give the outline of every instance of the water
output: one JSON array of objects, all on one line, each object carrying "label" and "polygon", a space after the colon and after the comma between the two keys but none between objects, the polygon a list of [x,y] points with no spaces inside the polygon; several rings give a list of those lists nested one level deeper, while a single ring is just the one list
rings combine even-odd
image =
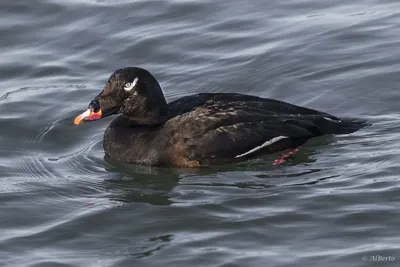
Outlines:
[{"label": "water", "polygon": [[[0,243],[0,266],[117,266],[400,266],[400,246],[398,230],[400,197],[399,160],[400,138],[399,92],[400,72],[399,3],[392,1],[310,1],[215,1],[165,0],[161,1],[105,0],[26,0],[0,2]],[[79,126],[73,126],[73,120],[102,88],[109,75],[115,70],[126,66],[139,66],[150,70],[160,82],[169,101],[185,95],[202,92],[240,92],[278,99],[343,116],[369,119],[373,125],[351,135],[327,136],[309,141],[291,162],[278,167],[271,166],[275,154],[242,163],[199,170],[156,168],[122,165],[103,157],[102,134],[113,117]]]}]

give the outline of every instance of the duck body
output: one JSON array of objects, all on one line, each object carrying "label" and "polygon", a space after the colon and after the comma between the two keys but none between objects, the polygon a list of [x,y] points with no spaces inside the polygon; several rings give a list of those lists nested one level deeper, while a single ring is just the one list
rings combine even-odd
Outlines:
[{"label": "duck body", "polygon": [[341,119],[326,113],[290,104],[285,102],[248,95],[232,93],[204,93],[183,97],[167,104],[161,88],[154,76],[144,69],[136,67],[128,67],[114,72],[107,81],[102,91],[91,101],[87,110],[74,119],[76,125],[86,121],[92,121],[116,114],[121,114],[108,127],[105,131],[103,144],[106,155],[118,161],[156,166],[162,165],[188,167],[193,167],[237,161],[262,154],[274,152],[299,146],[312,137],[328,134],[346,134],[351,133],[365,126],[366,122],[347,119]]},{"label": "duck body", "polygon": [[168,112],[165,122],[151,125],[139,123],[126,115],[120,115],[107,128],[104,135],[104,149],[106,154],[117,161],[155,166],[168,165],[186,167],[194,167],[238,161],[264,154],[300,146],[310,138],[327,134],[344,134],[353,132],[359,129],[365,122],[341,119],[326,113],[294,105],[281,101],[248,95],[232,93],[202,93],[180,98],[167,104]]}]

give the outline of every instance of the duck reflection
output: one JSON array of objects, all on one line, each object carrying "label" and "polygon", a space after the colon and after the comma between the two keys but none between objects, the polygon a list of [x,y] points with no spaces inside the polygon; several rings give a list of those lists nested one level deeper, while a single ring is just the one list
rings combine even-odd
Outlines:
[{"label": "duck reflection", "polygon": [[305,170],[304,167],[315,161],[315,154],[320,154],[320,148],[334,141],[334,137],[324,137],[322,138],[317,138],[304,147],[283,165],[273,167],[272,163],[279,153],[272,154],[242,162],[238,164],[229,164],[218,166],[199,168],[185,168],[153,167],[141,165],[124,164],[105,156],[104,159],[106,163],[105,170],[110,173],[112,177],[103,181],[104,188],[110,193],[109,199],[113,201],[128,203],[136,202],[147,203],[153,205],[170,205],[174,203],[174,199],[180,195],[179,190],[175,190],[179,185],[186,186],[220,186],[232,188],[233,187],[245,189],[265,189],[277,186],[290,185],[313,184],[318,183],[321,179],[311,178],[307,177],[321,170],[317,168],[314,168]]}]

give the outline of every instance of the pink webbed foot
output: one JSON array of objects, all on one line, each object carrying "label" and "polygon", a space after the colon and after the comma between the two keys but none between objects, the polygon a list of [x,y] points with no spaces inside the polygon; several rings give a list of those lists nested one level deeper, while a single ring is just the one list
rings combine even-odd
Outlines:
[{"label": "pink webbed foot", "polygon": [[290,156],[291,158],[291,156],[299,151],[299,148],[295,148],[291,150],[288,153],[281,155],[275,160],[274,159],[273,165],[275,166],[285,163]]}]

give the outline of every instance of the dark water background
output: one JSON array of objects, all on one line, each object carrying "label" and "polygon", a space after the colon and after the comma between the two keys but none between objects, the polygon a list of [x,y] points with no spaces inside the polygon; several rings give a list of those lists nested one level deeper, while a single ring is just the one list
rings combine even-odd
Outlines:
[{"label": "dark water background", "polygon": [[[213,1],[167,0],[162,1],[104,0],[1,0],[0,8],[0,266],[60,267],[75,266],[332,266],[400,266],[400,236],[399,232],[400,180],[400,2],[384,0],[343,1],[339,0]],[[302,148],[294,160],[279,167],[271,166],[275,154],[239,164],[199,170],[154,168],[122,165],[103,158],[102,135],[111,118],[78,126],[73,126],[73,119],[102,88],[109,75],[116,69],[124,66],[141,66],[151,71],[160,82],[168,100],[199,92],[239,92],[274,98],[344,116],[369,119],[374,125],[353,134],[314,139]]]}]

